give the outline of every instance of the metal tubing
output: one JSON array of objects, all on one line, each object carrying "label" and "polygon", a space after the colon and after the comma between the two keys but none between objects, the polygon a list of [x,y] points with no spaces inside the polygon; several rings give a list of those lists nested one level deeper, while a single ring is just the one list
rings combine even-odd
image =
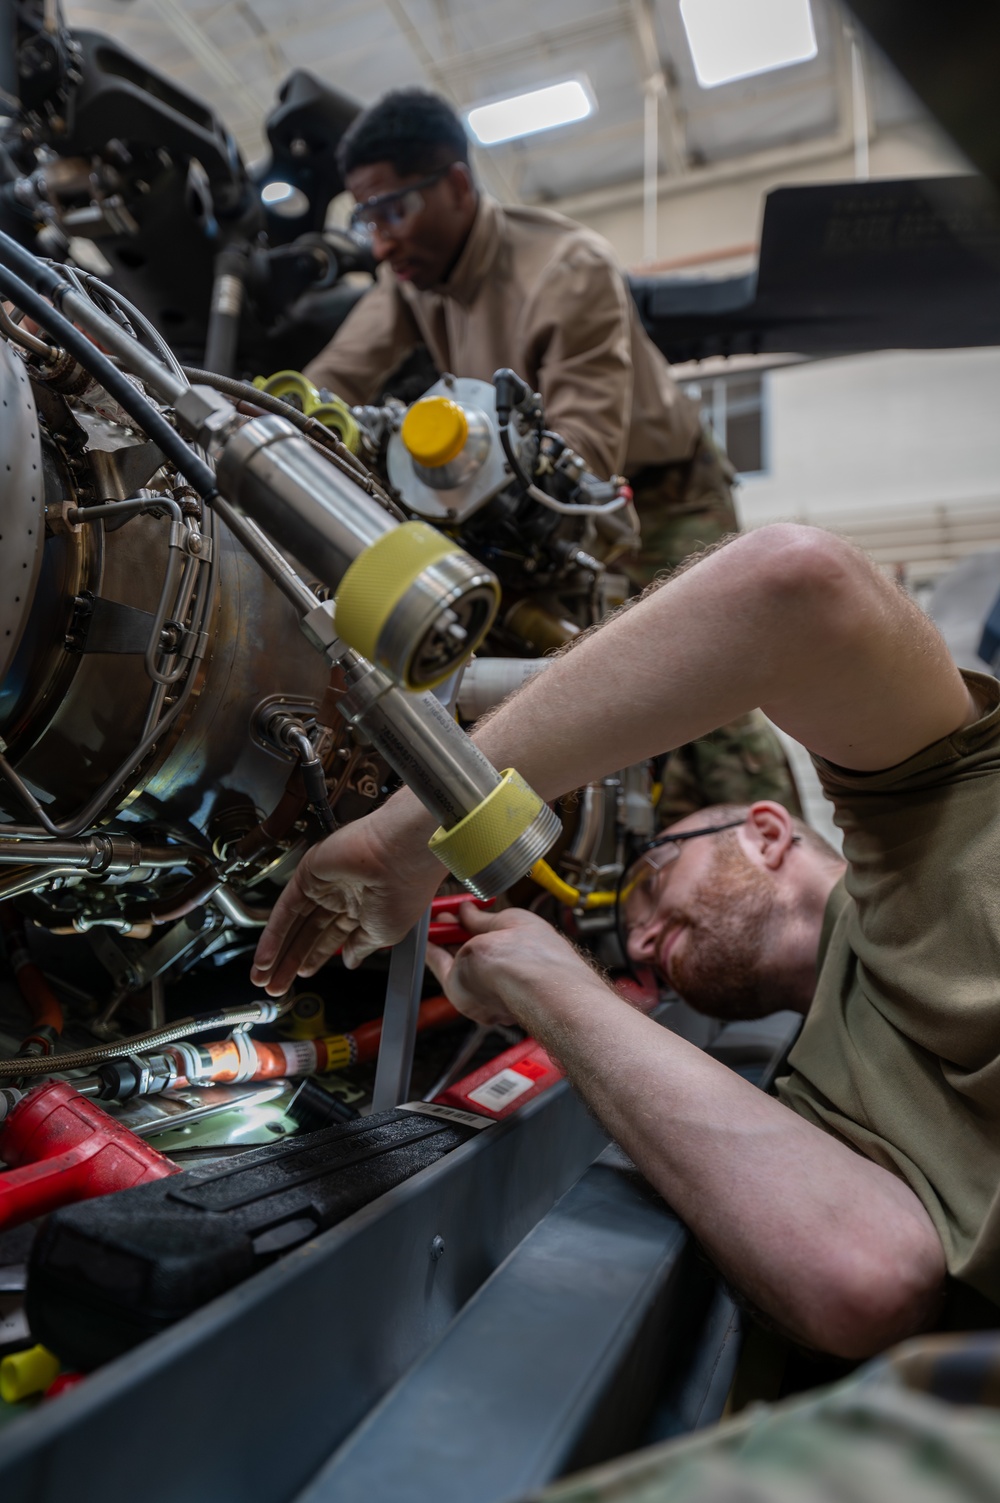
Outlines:
[{"label": "metal tubing", "polygon": [[230,530],[263,571],[289,600],[301,615],[305,616],[321,604],[320,600],[256,523],[244,515],[219,495],[213,500],[212,509]]},{"label": "metal tubing", "polygon": [[270,918],[271,909],[267,908],[247,906],[230,887],[222,885],[211,894],[211,901],[233,925],[242,928],[255,928],[264,927]]},{"label": "metal tubing", "polygon": [[167,1045],[192,1035],[222,1028],[273,1021],[290,1008],[291,1002],[270,1003],[261,1001],[230,1009],[223,1009],[182,1019],[165,1027],[130,1036],[126,1039],[91,1048],[44,1057],[21,1057],[11,1060],[0,1060],[0,1079],[25,1076],[35,1078],[89,1067],[108,1059],[126,1057],[138,1051],[147,1051]]},{"label": "metal tubing", "polygon": [[61,865],[40,870],[29,868],[0,878],[0,900],[16,897],[37,890],[58,877],[79,875],[79,868],[75,866]]},{"label": "metal tubing", "polygon": [[377,750],[447,829],[480,805],[500,782],[500,775],[432,693],[412,694],[399,690],[386,675],[355,654],[347,654],[344,661],[350,692],[337,706],[350,724],[370,739]]},{"label": "metal tubing", "polygon": [[0,302],[0,333],[46,361],[51,361],[57,358],[60,352],[55,346],[50,345],[36,336],[21,328],[8,314]]},{"label": "metal tubing", "polygon": [[377,1112],[390,1109],[409,1099],[409,1094],[430,917],[429,907],[416,925],[393,949],[388,980],[382,1032],[373,1094],[372,1111]]},{"label": "metal tubing", "polygon": [[228,436],[217,455],[219,488],[297,558],[307,558],[325,584],[337,584],[356,557],[398,524],[340,470],[330,465],[284,418],[269,415],[252,421]]},{"label": "metal tubing", "polygon": [[181,847],[142,847],[125,837],[96,836],[85,840],[30,842],[0,838],[0,865],[62,865],[77,869],[88,869],[97,876],[111,869],[118,872],[142,868],[163,869],[207,864],[209,859],[205,853]]},{"label": "metal tubing", "polygon": [[69,287],[59,299],[61,307],[72,320],[100,339],[102,345],[115,355],[168,405],[173,405],[187,388],[187,383],[181,380],[155,355],[143,347],[134,336],[97,307],[90,297]]},{"label": "metal tubing", "polygon": [[[159,376],[150,375],[149,384],[172,402],[188,389],[114,322],[101,313],[87,297],[77,292],[56,272],[0,230],[0,290],[32,316],[103,386],[203,497],[215,495],[215,473],[179,435],[162,414],[72,321],[74,317],[116,349],[124,339],[129,354],[136,354],[131,366],[153,367]],[[73,318],[67,318],[56,306],[72,300]]]}]

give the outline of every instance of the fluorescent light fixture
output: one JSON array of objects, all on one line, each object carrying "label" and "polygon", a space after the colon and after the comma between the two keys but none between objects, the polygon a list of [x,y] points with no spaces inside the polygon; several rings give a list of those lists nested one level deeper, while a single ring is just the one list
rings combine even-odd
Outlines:
[{"label": "fluorescent light fixture", "polygon": [[809,0],[681,0],[680,8],[698,80],[703,89],[807,61],[817,55],[817,46]]},{"label": "fluorescent light fixture", "polygon": [[508,97],[470,109],[466,116],[467,124],[480,145],[491,145],[533,134],[584,119],[594,112],[597,103],[586,79],[576,78],[528,92]]}]

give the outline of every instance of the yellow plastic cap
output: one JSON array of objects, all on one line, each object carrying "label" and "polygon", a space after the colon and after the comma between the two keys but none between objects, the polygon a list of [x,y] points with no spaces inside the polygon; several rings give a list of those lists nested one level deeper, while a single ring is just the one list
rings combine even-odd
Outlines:
[{"label": "yellow plastic cap", "polygon": [[500,857],[520,838],[544,808],[541,798],[514,769],[507,769],[502,772],[500,781],[479,805],[449,829],[438,828],[428,843],[428,848],[459,880],[468,884]]},{"label": "yellow plastic cap", "polygon": [[459,455],[468,438],[468,422],[464,411],[459,404],[443,396],[421,398],[410,407],[403,421],[400,432],[403,443],[415,462],[426,468],[438,468],[449,463]]},{"label": "yellow plastic cap", "polygon": [[31,1348],[5,1357],[0,1364],[0,1397],[6,1403],[14,1403],[48,1388],[60,1372],[60,1360],[40,1344]]}]

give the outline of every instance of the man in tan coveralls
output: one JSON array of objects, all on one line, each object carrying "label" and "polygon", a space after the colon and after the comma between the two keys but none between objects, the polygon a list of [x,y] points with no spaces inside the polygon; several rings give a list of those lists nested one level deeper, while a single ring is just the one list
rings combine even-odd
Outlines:
[{"label": "man in tan coveralls", "polygon": [[[400,362],[423,342],[440,371],[490,382],[497,369],[510,366],[541,393],[546,420],[602,479],[621,472],[632,482],[642,533],[642,550],[616,562],[638,588],[738,527],[731,494],[732,468],[702,429],[697,408],[673,383],[667,363],[643,330],[624,276],[607,241],[588,229],[547,210],[502,206],[477,190],[468,164],[468,143],[462,124],[446,102],[419,89],[393,91],[358,118],[341,142],[340,161],[356,204],[351,225],[369,240],[380,266],[376,283],[304,374],[353,405],[374,400]],[[678,751],[664,769],[661,817],[672,817],[719,799],[777,798],[798,812],[797,794],[779,744],[762,717],[755,714],[716,731],[710,740]]]}]

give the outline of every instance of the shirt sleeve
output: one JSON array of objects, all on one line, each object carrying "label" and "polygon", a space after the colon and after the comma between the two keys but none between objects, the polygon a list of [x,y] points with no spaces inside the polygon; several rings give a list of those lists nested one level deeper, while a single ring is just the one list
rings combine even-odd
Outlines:
[{"label": "shirt sleeve", "polygon": [[983,709],[982,716],[893,768],[862,774],[813,758],[844,838],[846,898],[828,915],[832,923],[813,1002],[777,1093],[793,1110],[904,1179],[921,1199],[941,1238],[950,1272],[1000,1304],[1000,862],[1000,684],[984,675],[963,674]]},{"label": "shirt sleeve", "polygon": [[389,375],[420,341],[420,334],[412,315],[396,286],[388,267],[381,269],[374,285],[354,307],[331,341],[305,368],[304,375],[319,388],[326,388],[350,404],[370,402],[381,392]]},{"label": "shirt sleeve", "polygon": [[545,273],[533,294],[527,314],[529,360],[537,375],[547,426],[559,434],[603,479],[621,471],[624,466],[633,399],[629,296],[620,269],[597,248],[579,241]]}]

